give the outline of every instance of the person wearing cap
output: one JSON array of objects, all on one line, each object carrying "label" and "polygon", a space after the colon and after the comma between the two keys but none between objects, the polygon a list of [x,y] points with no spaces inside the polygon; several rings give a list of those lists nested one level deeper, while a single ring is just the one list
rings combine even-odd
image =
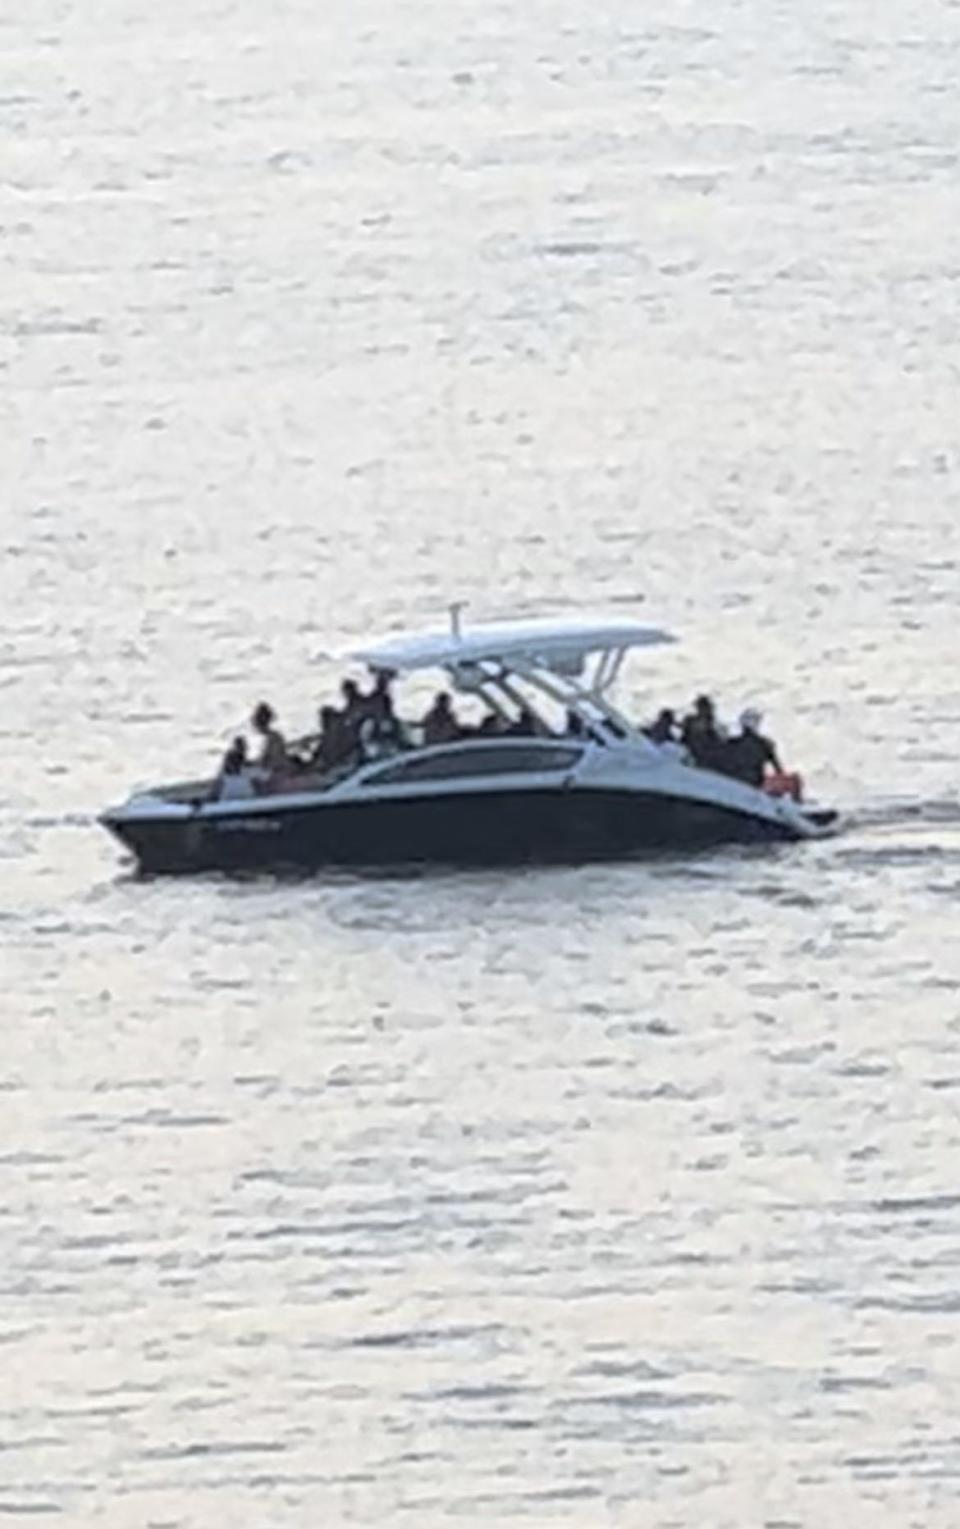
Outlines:
[{"label": "person wearing cap", "polygon": [[768,765],[778,776],[784,774],[774,743],[760,731],[763,719],[761,713],[753,708],[746,708],[740,716],[740,732],[726,744],[726,757],[729,773],[739,779],[758,788],[762,789]]}]

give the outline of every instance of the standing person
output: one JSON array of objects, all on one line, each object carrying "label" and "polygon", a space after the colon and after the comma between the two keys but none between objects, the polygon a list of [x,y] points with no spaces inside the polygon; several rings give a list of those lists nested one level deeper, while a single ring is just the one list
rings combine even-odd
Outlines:
[{"label": "standing person", "polygon": [[777,751],[772,741],[760,732],[763,720],[761,712],[749,707],[740,716],[741,732],[727,743],[725,751],[729,773],[739,779],[758,788],[762,789],[768,765],[777,774],[783,774]]},{"label": "standing person", "polygon": [[347,677],[340,686],[342,701],[341,715],[346,725],[355,730],[362,716],[365,712],[366,702],[356,681]]},{"label": "standing person", "polygon": [[394,718],[394,705],[391,687],[395,677],[392,670],[376,670],[372,688],[364,699],[364,703],[367,714],[378,720],[386,718]]},{"label": "standing person", "polygon": [[311,767],[322,770],[333,768],[343,763],[350,753],[351,745],[341,713],[331,705],[323,705],[319,712],[319,731],[309,760]]},{"label": "standing person", "polygon": [[269,703],[261,702],[256,706],[251,719],[253,728],[260,734],[262,741],[260,754],[256,762],[257,768],[263,778],[267,780],[285,773],[289,764],[286,743],[282,734],[276,726],[276,715]]},{"label": "standing person", "polygon": [[681,728],[681,740],[696,764],[707,769],[721,769],[723,761],[721,757],[724,752],[724,739],[717,724],[714,704],[710,697],[701,695],[696,698],[692,711],[684,718]]},{"label": "standing person", "polygon": [[357,749],[359,745],[361,727],[367,715],[366,700],[355,681],[349,678],[342,681],[341,688],[342,706],[339,712],[344,740],[348,752]]},{"label": "standing person", "polygon": [[395,712],[391,687],[394,677],[391,671],[381,670],[376,673],[375,684],[364,700],[364,721],[361,731],[361,738],[375,746],[378,752],[385,752],[402,746],[405,741],[404,729]]}]

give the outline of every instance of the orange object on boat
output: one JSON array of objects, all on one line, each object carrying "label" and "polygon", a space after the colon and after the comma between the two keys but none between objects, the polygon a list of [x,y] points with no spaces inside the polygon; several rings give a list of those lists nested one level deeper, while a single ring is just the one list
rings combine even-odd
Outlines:
[{"label": "orange object on boat", "polygon": [[764,789],[767,794],[776,797],[790,797],[799,804],[803,799],[803,781],[801,775],[796,772],[780,771],[769,774],[764,781]]}]

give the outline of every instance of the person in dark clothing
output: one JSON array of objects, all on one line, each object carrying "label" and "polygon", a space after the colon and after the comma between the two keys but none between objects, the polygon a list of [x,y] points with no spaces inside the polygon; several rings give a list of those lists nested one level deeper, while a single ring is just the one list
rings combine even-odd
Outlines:
[{"label": "person in dark clothing", "polygon": [[223,759],[221,769],[222,775],[240,775],[249,763],[248,750],[246,738],[241,735],[234,738]]},{"label": "person in dark clothing", "polygon": [[364,708],[364,699],[356,681],[348,678],[341,683],[341,695],[343,703],[341,713],[345,721],[354,723]]},{"label": "person in dark clothing", "polygon": [[528,707],[523,706],[516,721],[507,729],[507,737],[530,738],[538,736],[538,729],[536,719],[532,711]]},{"label": "person in dark clothing", "polygon": [[654,743],[661,744],[676,741],[676,718],[674,712],[668,708],[664,708],[658,714],[653,723],[643,730],[646,736]]},{"label": "person in dark clothing", "polygon": [[772,741],[761,733],[762,716],[759,711],[748,709],[740,717],[741,732],[725,745],[725,768],[729,774],[757,788],[762,788],[768,765],[775,773],[782,774],[782,768],[776,749]]},{"label": "person in dark clothing", "polygon": [[722,768],[722,755],[724,751],[724,741],[717,725],[714,704],[708,696],[701,695],[696,698],[693,709],[684,719],[681,728],[681,741],[696,764],[704,768],[715,769]]},{"label": "person in dark clothing", "polygon": [[348,678],[341,683],[342,707],[338,713],[345,738],[349,741],[347,746],[351,749],[358,745],[361,726],[367,714],[366,700],[355,681]]},{"label": "person in dark clothing", "polygon": [[453,710],[451,697],[448,692],[439,692],[423,720],[423,732],[424,742],[427,746],[450,743],[460,737],[461,727]]},{"label": "person in dark clothing", "polygon": [[310,756],[309,762],[311,766],[322,770],[333,768],[345,762],[352,750],[352,740],[350,731],[346,725],[342,714],[332,704],[321,707],[319,715],[320,731]]},{"label": "person in dark clothing", "polygon": [[395,676],[391,670],[378,670],[375,674],[374,683],[363,703],[366,715],[379,722],[385,720],[395,720],[394,705],[391,687]]},{"label": "person in dark clothing", "polygon": [[361,730],[361,738],[369,745],[374,744],[378,753],[403,746],[405,739],[404,729],[395,712],[391,686],[394,676],[390,670],[377,671],[374,686],[364,700],[364,718]]}]

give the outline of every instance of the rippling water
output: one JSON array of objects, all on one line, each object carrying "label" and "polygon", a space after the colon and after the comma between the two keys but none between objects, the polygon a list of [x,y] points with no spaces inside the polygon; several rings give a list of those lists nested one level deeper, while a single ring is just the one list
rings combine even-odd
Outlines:
[{"label": "rippling water", "polygon": [[[163,1529],[363,1524],[809,1529],[838,1524],[954,1529],[960,1485],[960,794],[957,783],[959,10],[927,0],[629,5],[446,3],[35,3],[3,17],[2,365],[0,927],[4,1031],[0,1157],[0,1521]],[[711,683],[728,711],[760,699],[789,758],[853,815],[850,833],[826,845],[614,867],[375,880],[141,883],[91,820],[135,781],[202,770],[261,693],[294,725],[339,678],[332,653],[372,630],[431,621],[453,597],[488,615],[616,607],[674,625],[686,641],[631,681],[638,710]]]}]

